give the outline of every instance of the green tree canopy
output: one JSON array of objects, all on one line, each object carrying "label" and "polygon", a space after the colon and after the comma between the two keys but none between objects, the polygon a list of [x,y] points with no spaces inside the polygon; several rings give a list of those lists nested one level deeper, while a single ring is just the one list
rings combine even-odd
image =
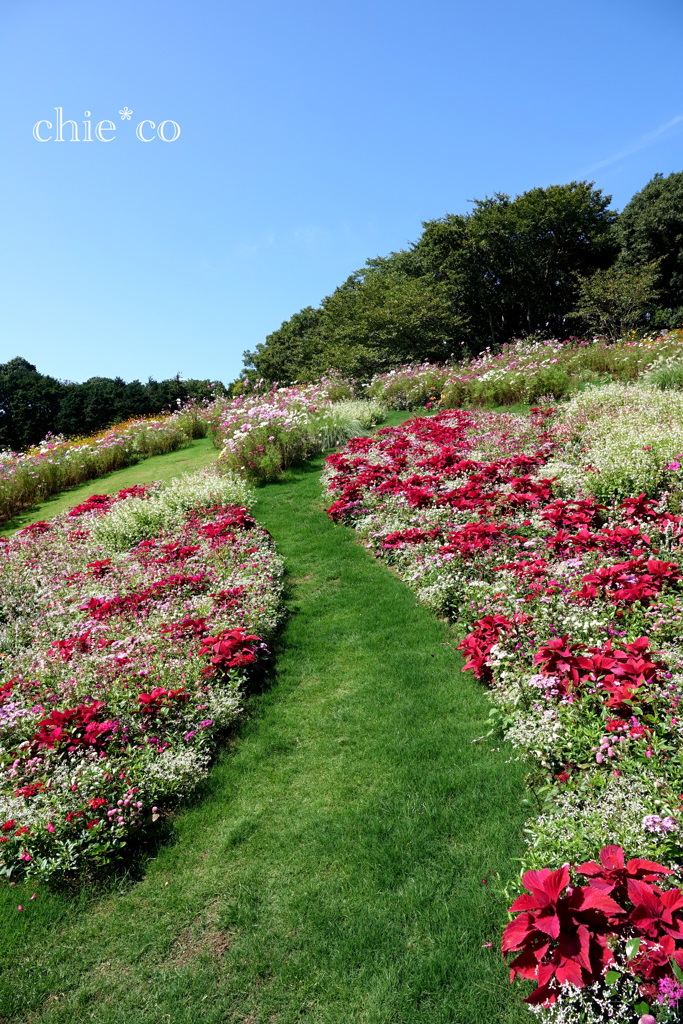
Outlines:
[{"label": "green tree canopy", "polygon": [[578,296],[577,272],[588,275],[611,264],[617,252],[614,231],[616,213],[609,208],[610,198],[586,181],[533,189],[514,199],[502,193],[476,203],[468,214],[452,214],[424,223],[421,238],[407,250],[370,260],[322,302],[318,310],[308,307],[287,321],[252,352],[244,353],[248,370],[271,381],[311,380],[332,367],[363,377],[403,362],[427,359],[440,362],[467,349],[474,353],[528,334],[567,336],[566,316]]},{"label": "green tree canopy", "polygon": [[619,216],[616,228],[616,235],[621,247],[620,261],[630,266],[639,265],[661,258],[657,279],[659,315],[657,319],[660,326],[677,327],[683,322],[683,172],[676,172],[665,177],[659,173],[639,192],[635,194]]},{"label": "green tree canopy", "polygon": [[41,375],[34,365],[20,356],[0,365],[0,448],[18,450],[36,443],[54,428],[60,402],[66,386],[52,377]]},{"label": "green tree canopy", "polygon": [[0,448],[19,450],[38,443],[49,433],[71,436],[91,433],[131,417],[157,414],[191,398],[199,400],[211,399],[216,394],[226,394],[223,383],[197,379],[183,380],[179,376],[159,382],[150,378],[144,385],[138,380],[127,383],[120,378],[93,377],[83,383],[59,381],[43,374],[23,358],[18,357],[0,365]]}]

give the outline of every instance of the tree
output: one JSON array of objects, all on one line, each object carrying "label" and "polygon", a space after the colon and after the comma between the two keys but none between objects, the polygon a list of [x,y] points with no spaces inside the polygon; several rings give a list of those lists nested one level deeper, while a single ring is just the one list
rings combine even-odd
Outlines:
[{"label": "tree", "polygon": [[21,449],[37,443],[45,437],[47,433],[54,430],[56,416],[65,386],[54,378],[42,375],[33,364],[19,356],[4,364],[0,364],[0,448]]},{"label": "tree", "polygon": [[659,173],[639,192],[635,194],[619,216],[616,227],[616,235],[621,247],[621,258],[624,263],[636,266],[661,258],[656,284],[659,292],[657,319],[660,326],[678,327],[683,320],[683,172],[677,172],[664,177]]},{"label": "tree", "polygon": [[579,299],[576,310],[568,315],[583,321],[592,333],[615,340],[633,330],[647,325],[648,308],[652,306],[656,291],[660,260],[654,260],[646,264],[630,266],[619,261],[610,268],[599,270],[590,276],[578,275],[579,289]]},{"label": "tree", "polygon": [[310,380],[332,367],[363,377],[406,361],[428,359],[440,362],[465,349],[475,353],[488,345],[497,346],[521,335],[566,336],[565,313],[574,306],[578,293],[577,272],[587,276],[610,265],[618,252],[613,229],[616,213],[609,209],[610,199],[590,182],[572,182],[567,185],[533,189],[513,199],[502,193],[475,202],[471,214],[453,214],[424,223],[421,238],[407,250],[370,260],[314,309],[309,307],[294,315],[252,352],[245,353],[247,370],[272,381]]},{"label": "tree", "polygon": [[312,379],[310,370],[314,362],[318,362],[324,344],[318,332],[323,311],[309,306],[295,314],[276,331],[268,335],[263,343],[259,343],[254,352],[244,351],[245,368],[254,370],[256,376],[271,382],[278,382],[286,385],[295,381]]},{"label": "tree", "polygon": [[326,340],[325,357],[329,365],[362,378],[404,362],[427,360],[439,362],[446,361],[463,342],[465,321],[452,302],[445,286],[426,277],[411,277],[399,272],[392,266],[385,265],[354,275],[322,303],[323,316],[320,329]]},{"label": "tree", "polygon": [[449,216],[441,221],[425,223],[423,235],[416,247],[421,264],[448,281],[461,314],[469,319],[472,347],[478,350],[486,344],[496,346],[522,335],[563,336],[566,332],[565,315],[575,302],[577,292],[576,273],[586,274],[609,265],[617,254],[613,231],[616,214],[608,208],[611,199],[588,182],[572,182],[567,185],[533,189],[513,199],[502,193],[475,202],[473,212],[466,217]]}]

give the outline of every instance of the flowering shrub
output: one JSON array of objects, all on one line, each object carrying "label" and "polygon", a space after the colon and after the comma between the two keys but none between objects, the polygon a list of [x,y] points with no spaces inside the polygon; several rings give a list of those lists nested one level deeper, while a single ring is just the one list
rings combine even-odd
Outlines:
[{"label": "flowering shrub", "polygon": [[[220,733],[240,714],[249,675],[263,659],[280,614],[281,565],[268,536],[245,507],[249,497],[242,483],[203,474],[166,487],[132,488],[102,500],[91,500],[50,522],[34,524],[0,545],[0,655],[4,672],[0,678],[0,872],[14,879],[22,873],[50,877],[88,872],[119,857],[205,775]],[[153,511],[146,519],[139,510],[146,505]]]},{"label": "flowering shrub", "polygon": [[497,404],[534,403],[546,397],[556,400],[567,396],[583,384],[610,381],[632,381],[647,373],[652,365],[670,359],[679,360],[682,352],[683,330],[645,337],[627,336],[614,343],[608,343],[603,339],[559,341],[555,339],[523,340],[505,346],[496,354],[488,350],[475,359],[453,367],[443,386],[441,405],[446,408],[475,405]]},{"label": "flowering shrub", "polygon": [[[331,518],[355,525],[375,554],[391,563],[425,603],[454,620],[467,668],[489,686],[493,729],[500,727],[526,763],[541,815],[528,825],[526,864],[536,887],[523,905],[531,916],[506,933],[506,950],[519,953],[515,972],[536,981],[535,1010],[558,1024],[587,1024],[614,1019],[635,1024],[646,1011],[665,1021],[683,991],[669,939],[678,947],[678,925],[645,923],[644,904],[666,918],[667,886],[676,884],[682,863],[683,702],[683,517],[669,509],[666,493],[595,496],[572,488],[553,471],[573,443],[573,425],[549,410],[533,409],[529,417],[453,410],[354,440],[326,461]],[[667,882],[656,892],[653,878],[634,878],[642,889],[617,896],[594,874],[587,885],[569,887],[570,875],[547,867],[596,861],[609,845],[627,849],[630,865],[650,859]],[[540,925],[552,900],[558,908],[546,933]],[[538,892],[552,876],[556,892],[543,903]],[[620,904],[619,910],[597,899],[599,890]],[[640,938],[640,960],[628,942]]]},{"label": "flowering shrub", "polygon": [[402,366],[374,377],[368,387],[367,394],[384,402],[392,408],[407,409],[438,404],[440,408],[448,408],[537,402],[546,398],[557,400],[567,396],[586,384],[607,382],[613,380],[624,382],[640,378],[658,388],[681,388],[683,377],[683,330],[642,338],[627,336],[613,344],[598,338],[590,340],[524,339],[505,346],[498,352],[486,351],[477,358],[442,366],[426,363]]}]

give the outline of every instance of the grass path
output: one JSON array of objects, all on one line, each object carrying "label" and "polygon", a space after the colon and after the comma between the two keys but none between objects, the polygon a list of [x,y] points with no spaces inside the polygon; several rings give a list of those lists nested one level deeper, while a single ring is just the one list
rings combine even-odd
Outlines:
[{"label": "grass path", "polygon": [[472,741],[486,731],[487,702],[478,684],[460,673],[447,631],[387,568],[370,557],[351,530],[331,524],[322,510],[318,463],[289,472],[287,482],[260,489],[256,515],[271,531],[288,565],[291,615],[280,642],[275,677],[268,692],[254,699],[253,713],[202,788],[198,801],[176,818],[172,841],[150,860],[143,880],[118,884],[110,893],[66,898],[26,886],[2,890],[0,1022],[123,1024],[494,1024],[527,1020],[501,966],[498,945],[504,902],[492,888],[511,874],[522,844],[522,772],[509,753]]}]

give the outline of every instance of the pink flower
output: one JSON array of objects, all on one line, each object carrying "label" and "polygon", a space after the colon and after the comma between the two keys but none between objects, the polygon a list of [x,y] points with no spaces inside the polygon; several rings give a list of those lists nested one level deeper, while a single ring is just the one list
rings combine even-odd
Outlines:
[{"label": "pink flower", "polygon": [[54,826],[50,821],[46,826],[47,831],[51,833],[55,831],[55,827]]}]

